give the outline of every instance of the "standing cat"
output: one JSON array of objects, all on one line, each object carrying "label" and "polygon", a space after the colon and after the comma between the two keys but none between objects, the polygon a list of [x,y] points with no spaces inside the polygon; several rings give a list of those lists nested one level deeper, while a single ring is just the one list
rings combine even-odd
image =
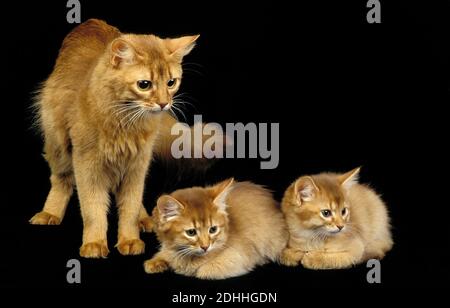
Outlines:
[{"label": "standing cat", "polygon": [[233,183],[233,179],[229,179],[214,186],[203,188],[197,187],[178,190],[169,195],[162,196],[158,199],[157,204],[153,211],[154,229],[161,244],[161,250],[151,259],[146,261],[144,265],[146,273],[155,273],[164,271],[170,267],[177,273],[204,279],[222,279],[242,275],[252,270],[255,266],[264,264],[268,261],[276,261],[286,244],[288,236],[285,222],[276,202],[269,191],[258,185],[248,182]]},{"label": "standing cat", "polygon": [[295,266],[300,262],[304,267],[315,269],[345,268],[372,258],[383,258],[386,252],[392,248],[393,242],[391,237],[389,219],[386,207],[380,197],[369,187],[357,183],[359,168],[344,174],[321,173],[317,175],[301,177],[288,188],[282,201],[282,210],[285,215],[290,234],[290,237],[287,248],[283,251],[281,261],[284,265]]},{"label": "standing cat", "polygon": [[152,35],[121,34],[118,29],[98,20],[91,19],[75,28],[64,40],[53,72],[44,84],[37,103],[40,124],[45,140],[45,157],[51,169],[51,188],[43,209],[29,221],[33,224],[60,224],[76,183],[84,227],[80,256],[93,258],[106,257],[109,252],[107,242],[107,216],[110,190],[115,194],[119,216],[117,248],[122,255],[142,254],[144,250],[144,244],[139,237],[139,218],[146,226],[149,218],[142,204],[145,177],[152,157],[152,148],[156,148],[161,128],[175,122],[164,111],[169,110],[174,96],[180,85],[182,74],[181,61],[192,49],[198,36],[187,36],[174,39],[162,39]]}]

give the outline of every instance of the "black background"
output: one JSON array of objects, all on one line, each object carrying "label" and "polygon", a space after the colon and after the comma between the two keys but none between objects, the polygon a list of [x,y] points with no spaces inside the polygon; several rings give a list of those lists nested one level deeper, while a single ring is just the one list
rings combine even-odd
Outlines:
[{"label": "black background", "polygon": [[[63,38],[74,26],[67,23],[65,1],[46,3],[37,1],[6,9],[4,21],[11,39],[6,43],[7,58],[2,58],[7,71],[5,110],[12,110],[3,117],[5,168],[8,175],[2,188],[6,208],[4,227],[11,233],[6,237],[14,242],[2,254],[2,276],[2,286],[53,287],[145,287],[154,300],[168,303],[172,295],[181,291],[213,295],[217,292],[277,292],[280,302],[294,298],[297,290],[309,287],[442,287],[449,273],[448,258],[448,201],[444,181],[438,175],[445,175],[447,167],[444,149],[449,139],[445,128],[449,118],[443,108],[449,101],[449,4],[433,7],[425,1],[382,1],[382,24],[367,24],[366,19],[366,1],[256,2],[204,1],[82,1],[82,21],[92,18],[104,19],[124,32],[151,33],[166,37],[201,33],[197,46],[185,60],[187,64],[181,91],[189,94],[196,109],[185,110],[190,122],[197,109],[205,121],[230,122],[280,123],[280,164],[276,170],[259,170],[260,159],[223,159],[205,172],[179,171],[176,167],[157,162],[153,164],[146,186],[145,205],[150,211],[158,195],[182,187],[208,184],[232,176],[239,180],[250,180],[270,187],[279,201],[286,186],[300,175],[325,171],[346,171],[362,164],[361,182],[369,183],[382,195],[391,211],[395,246],[382,262],[382,284],[373,286],[366,282],[367,268],[363,265],[348,270],[313,271],[270,264],[242,277],[219,281],[202,281],[169,273],[150,275],[144,273],[142,263],[157,251],[157,242],[152,234],[141,235],[147,245],[145,255],[130,257],[120,256],[115,248],[117,217],[112,204],[108,237],[111,252],[107,260],[88,260],[79,258],[78,249],[81,244],[82,224],[77,197],[72,198],[62,226],[30,226],[27,220],[42,207],[49,189],[49,170],[42,156],[42,139],[31,127],[32,115],[29,109],[33,89],[50,74]],[[69,286],[66,281],[66,262],[72,258],[81,259],[82,284]]]}]

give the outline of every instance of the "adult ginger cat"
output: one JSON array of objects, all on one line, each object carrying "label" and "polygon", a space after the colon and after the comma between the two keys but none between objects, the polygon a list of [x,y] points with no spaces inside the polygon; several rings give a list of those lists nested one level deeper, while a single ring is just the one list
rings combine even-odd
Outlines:
[{"label": "adult ginger cat", "polygon": [[387,209],[380,197],[369,187],[357,183],[359,168],[344,174],[323,173],[316,175],[301,177],[288,188],[282,201],[282,210],[285,215],[290,235],[288,245],[282,254],[281,263],[290,266],[294,266],[300,263],[306,268],[321,269],[346,268],[372,258],[382,258],[393,246]]},{"label": "adult ginger cat", "polygon": [[119,210],[118,237],[117,248],[122,255],[142,254],[144,250],[144,244],[139,237],[139,218],[145,226],[149,218],[142,204],[145,177],[152,157],[153,149],[158,151],[158,138],[163,138],[161,131],[171,131],[166,127],[175,122],[165,111],[171,107],[173,97],[180,85],[182,74],[181,61],[192,49],[198,36],[188,36],[172,39],[164,39],[151,35],[121,34],[119,30],[99,20],[91,19],[75,28],[64,40],[54,70],[43,86],[37,102],[39,121],[45,140],[44,152],[51,170],[51,188],[43,209],[29,220],[33,224],[60,224],[76,183],[84,227],[80,256],[93,258],[106,257],[109,252],[107,242],[107,216],[110,192],[114,193]]},{"label": "adult ginger cat", "polygon": [[180,274],[205,279],[222,279],[242,275],[252,270],[255,266],[263,264],[269,261],[276,261],[286,244],[288,237],[284,219],[276,201],[272,197],[271,193],[262,187],[249,182],[243,182],[235,183],[230,179],[213,186],[204,188],[196,187],[178,190],[169,195],[164,195],[159,198],[153,212],[154,229],[161,244],[160,251],[151,259],[143,263],[146,273],[155,273],[164,271],[170,268]]}]

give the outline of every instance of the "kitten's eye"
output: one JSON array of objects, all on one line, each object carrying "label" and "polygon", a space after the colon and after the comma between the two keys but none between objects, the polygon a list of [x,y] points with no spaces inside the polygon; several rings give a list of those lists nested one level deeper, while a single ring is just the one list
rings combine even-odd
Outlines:
[{"label": "kitten's eye", "polygon": [[216,233],[218,229],[217,226],[212,226],[211,228],[210,226],[209,233],[212,234]]},{"label": "kitten's eye", "polygon": [[139,80],[138,82],[137,80],[137,85],[140,90],[149,90],[152,86],[152,82],[148,80]]},{"label": "kitten's eye", "polygon": [[185,231],[187,235],[192,237],[196,235],[197,233],[196,229],[189,229]]},{"label": "kitten's eye", "polygon": [[342,216],[345,216],[347,212],[347,208],[343,208],[341,212]]},{"label": "kitten's eye", "polygon": [[331,212],[330,210],[322,210],[321,213],[323,216],[324,217],[330,217],[332,213]]},{"label": "kitten's eye", "polygon": [[167,83],[167,86],[170,88],[172,88],[176,85],[177,81],[177,79],[176,78],[172,78],[174,79],[170,79]]}]

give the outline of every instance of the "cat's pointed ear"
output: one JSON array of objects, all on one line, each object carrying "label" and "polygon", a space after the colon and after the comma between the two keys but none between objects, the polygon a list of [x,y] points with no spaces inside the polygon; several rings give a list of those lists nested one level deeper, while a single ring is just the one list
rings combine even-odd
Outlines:
[{"label": "cat's pointed ear", "polygon": [[191,36],[185,36],[177,38],[170,39],[166,39],[164,40],[167,48],[169,50],[170,56],[171,56],[181,62],[184,56],[185,56],[191,52],[195,45],[196,40],[198,39],[200,35],[195,35]]},{"label": "cat's pointed ear", "polygon": [[294,190],[295,188],[295,195],[300,205],[304,202],[307,201],[311,201],[319,191],[319,189],[315,183],[312,177],[308,176],[303,176],[298,179],[295,183]]},{"label": "cat's pointed ear", "polygon": [[111,44],[111,48],[110,46],[111,52],[110,63],[115,67],[116,67],[121,63],[125,63],[129,64],[134,62],[136,56],[136,52],[134,48],[130,43],[123,39],[119,38],[116,38]]},{"label": "cat's pointed ear", "polygon": [[171,196],[167,195],[164,195],[159,198],[157,202],[157,206],[159,214],[159,218],[162,223],[164,223],[172,220],[178,218],[176,217],[180,216],[184,209],[184,207],[178,200]]},{"label": "cat's pointed ear", "polygon": [[227,205],[225,201],[228,195],[231,190],[234,183],[234,178],[230,178],[219,183],[212,187],[214,195],[214,199],[213,203],[218,207],[220,211],[226,211],[226,209]]},{"label": "cat's pointed ear", "polygon": [[350,171],[339,176],[338,175],[338,180],[342,187],[348,189],[358,182],[359,178],[359,175],[361,167],[359,167]]}]

